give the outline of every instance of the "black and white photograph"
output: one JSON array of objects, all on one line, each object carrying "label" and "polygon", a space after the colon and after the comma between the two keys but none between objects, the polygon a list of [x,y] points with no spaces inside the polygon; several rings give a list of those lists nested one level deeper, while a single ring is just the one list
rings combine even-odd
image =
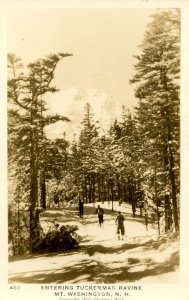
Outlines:
[{"label": "black and white photograph", "polygon": [[[188,139],[188,130],[182,127],[188,115],[184,92],[182,86],[184,62],[182,48],[185,43],[182,22],[184,6],[166,1],[159,1],[157,6],[151,6],[149,1],[138,1],[138,6],[121,6],[103,5],[98,7],[83,6],[15,6],[6,9],[6,101],[7,192],[5,198],[7,215],[4,230],[7,235],[7,279],[10,299],[22,299],[22,286],[28,287],[28,297],[32,297],[32,286],[40,289],[39,298],[66,300],[98,300],[149,299],[170,298],[189,299],[189,294],[178,285],[186,278],[181,271],[187,251],[182,249],[183,236],[182,229],[188,222],[183,219],[187,216],[185,193],[182,182],[186,184],[186,178],[182,180],[182,165],[188,165],[182,157],[182,136]],[[156,286],[156,292],[152,295],[149,288],[146,298],[142,294],[143,286]],[[158,285],[161,292],[158,296]]]}]

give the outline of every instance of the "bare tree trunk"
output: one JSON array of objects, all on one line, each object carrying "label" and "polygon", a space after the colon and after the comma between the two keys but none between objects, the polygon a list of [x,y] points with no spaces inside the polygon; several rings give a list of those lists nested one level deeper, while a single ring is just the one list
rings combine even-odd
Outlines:
[{"label": "bare tree trunk", "polygon": [[114,196],[115,198],[114,191],[114,183],[112,179],[110,179],[110,186],[111,194],[112,208],[112,213],[114,210]]},{"label": "bare tree trunk", "polygon": [[87,184],[87,175],[85,175],[85,180],[84,187],[85,193],[84,191],[86,201],[84,202],[88,203],[88,197]]},{"label": "bare tree trunk", "polygon": [[45,209],[46,209],[46,182],[45,177],[46,176],[42,175],[41,182],[41,207]]},{"label": "bare tree trunk", "polygon": [[136,209],[135,204],[134,194],[133,185],[133,179],[129,179],[128,181],[129,197],[132,208],[133,216],[134,218],[135,216]]},{"label": "bare tree trunk", "polygon": [[177,197],[176,184],[174,168],[174,164],[173,159],[172,152],[170,149],[169,154],[170,166],[169,175],[170,173],[170,178],[172,189],[172,197],[173,211],[173,215],[175,227],[175,230],[178,231],[179,229],[178,211],[177,202]]},{"label": "bare tree trunk", "polygon": [[160,236],[160,222],[159,218],[160,220],[159,216],[160,218],[159,213],[159,205],[157,195],[157,188],[156,173],[156,166],[155,164],[154,175],[154,185],[155,197],[155,201],[157,210],[157,214],[158,228],[158,232]]},{"label": "bare tree trunk", "polygon": [[108,178],[107,181],[107,191],[108,203],[108,207],[110,204],[110,182]]},{"label": "bare tree trunk", "polygon": [[164,200],[165,198],[164,202],[165,200],[165,233],[169,231],[171,228],[172,223],[172,219],[171,206],[170,199],[169,195],[165,195]]},{"label": "bare tree trunk", "polygon": [[33,129],[31,133],[31,147],[30,166],[30,177],[31,175],[30,184],[30,237],[31,243],[37,236],[37,226],[35,214],[36,214],[36,210],[38,195],[38,178],[37,159],[37,149],[36,142],[37,144],[36,133],[36,129]]},{"label": "bare tree trunk", "polygon": [[97,183],[98,185],[98,200],[100,203],[101,199],[101,182],[100,173],[98,173]]},{"label": "bare tree trunk", "polygon": [[[167,155],[169,159],[169,175],[171,184],[172,192],[172,193],[173,215],[175,228],[176,231],[179,231],[179,224],[178,209],[177,198],[176,183],[174,167],[174,159],[172,149],[172,140],[173,142],[172,133],[170,120],[169,103],[169,99],[167,96],[166,101],[166,105],[164,109],[162,111],[162,115],[165,119],[166,123],[167,135],[166,142],[167,140],[167,151],[168,149]],[[163,68],[161,71],[161,80],[164,87],[165,91],[168,91],[168,86],[167,81],[168,83],[166,71]]]},{"label": "bare tree trunk", "polygon": [[88,184],[89,190],[88,191],[89,199],[89,203],[93,202],[92,201],[92,191],[91,178],[91,174],[88,174]]},{"label": "bare tree trunk", "polygon": [[91,181],[92,189],[92,203],[95,203],[95,174],[92,174],[91,177],[92,177]]}]

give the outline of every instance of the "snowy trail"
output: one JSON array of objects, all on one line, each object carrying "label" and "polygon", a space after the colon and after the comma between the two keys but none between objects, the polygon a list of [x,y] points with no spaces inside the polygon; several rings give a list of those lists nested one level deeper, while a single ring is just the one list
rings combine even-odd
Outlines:
[{"label": "snowy trail", "polygon": [[9,283],[64,283],[68,284],[85,283],[112,283],[137,282],[172,283],[178,281],[178,255],[179,243],[176,239],[164,244],[162,239],[158,240],[157,230],[150,226],[147,232],[143,219],[139,217],[133,218],[131,212],[131,208],[125,204],[120,207],[114,203],[114,210],[121,210],[126,218],[125,224],[126,234],[124,241],[117,239],[115,220],[117,213],[111,211],[107,204],[101,205],[105,211],[104,223],[102,227],[99,227],[97,217],[94,213],[95,209],[92,205],[86,205],[84,219],[79,219],[77,209],[55,210],[45,212],[41,222],[51,219],[63,224],[77,224],[79,228],[78,233],[80,237],[80,249],[58,253],[52,253],[40,255],[32,255],[14,258],[9,264]]}]

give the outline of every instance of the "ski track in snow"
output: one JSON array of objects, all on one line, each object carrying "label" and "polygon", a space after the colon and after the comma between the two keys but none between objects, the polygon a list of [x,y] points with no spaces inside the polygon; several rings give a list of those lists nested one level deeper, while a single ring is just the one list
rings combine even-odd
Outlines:
[{"label": "ski track in snow", "polygon": [[[130,282],[153,283],[177,283],[179,275],[178,267],[179,253],[179,243],[177,239],[170,239],[163,242],[159,239],[157,230],[150,225],[147,232],[144,222],[144,219],[137,216],[133,219],[130,205],[124,203],[120,206],[114,202],[114,212],[111,211],[111,205],[98,203],[92,204],[85,205],[83,219],[79,219],[77,208],[68,208],[60,210],[51,210],[47,211],[42,215],[41,220],[43,226],[50,220],[55,220],[61,224],[77,224],[79,228],[78,232],[80,249],[55,253],[28,255],[12,258],[9,264],[9,283],[57,283],[74,284],[82,283],[105,284]],[[116,228],[115,219],[119,209],[125,217],[125,235],[124,240],[118,240],[116,232]],[[97,215],[94,214],[97,204],[100,204],[105,211],[104,219],[104,223],[101,228],[98,224]]]}]

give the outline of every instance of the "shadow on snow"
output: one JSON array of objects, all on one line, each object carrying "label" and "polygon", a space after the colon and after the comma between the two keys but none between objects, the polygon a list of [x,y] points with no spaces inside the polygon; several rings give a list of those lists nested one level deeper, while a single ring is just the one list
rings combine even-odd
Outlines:
[{"label": "shadow on snow", "polygon": [[40,270],[40,275],[37,271],[33,272],[21,273],[14,274],[14,277],[9,280],[9,283],[15,282],[15,278],[17,283],[37,283],[41,284],[48,283],[68,283],[75,284],[80,282],[85,283],[108,284],[120,282],[134,282],[141,279],[145,277],[159,275],[164,273],[171,272],[175,271],[175,266],[178,265],[179,258],[177,253],[173,253],[170,258],[166,261],[162,263],[156,263],[151,260],[142,259],[130,260],[125,261],[121,263],[119,267],[115,268],[116,267],[111,268],[104,263],[98,261],[98,262],[88,259],[74,264],[74,266],[64,267],[66,268],[54,269],[49,271],[45,270]]}]

